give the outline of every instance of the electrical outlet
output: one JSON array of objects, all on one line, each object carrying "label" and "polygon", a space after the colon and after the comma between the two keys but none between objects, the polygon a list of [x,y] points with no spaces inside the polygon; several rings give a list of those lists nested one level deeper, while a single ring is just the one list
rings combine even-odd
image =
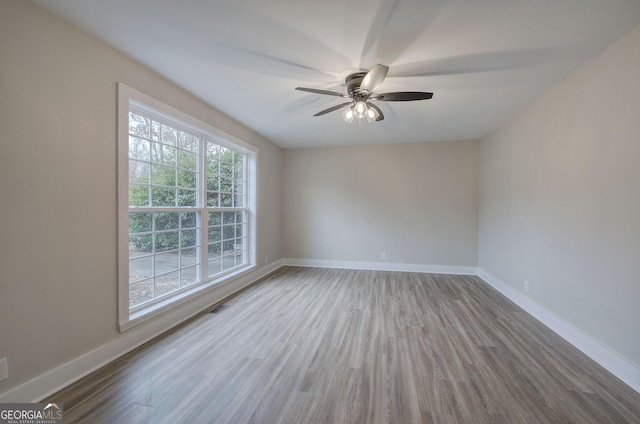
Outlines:
[{"label": "electrical outlet", "polygon": [[382,260],[386,260],[386,252],[382,252],[380,255],[380,259]]},{"label": "electrical outlet", "polygon": [[529,292],[529,283],[526,279],[524,282],[524,292],[527,293]]},{"label": "electrical outlet", "polygon": [[5,358],[0,358],[0,381],[7,380],[8,378],[8,364],[6,356]]}]

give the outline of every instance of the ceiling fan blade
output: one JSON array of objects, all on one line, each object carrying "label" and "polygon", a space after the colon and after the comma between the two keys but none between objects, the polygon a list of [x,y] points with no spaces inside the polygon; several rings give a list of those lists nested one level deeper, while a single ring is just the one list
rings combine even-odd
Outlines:
[{"label": "ceiling fan blade", "polygon": [[530,67],[556,63],[560,61],[579,60],[583,57],[584,49],[578,46],[559,47],[551,48],[538,48],[478,53],[429,59],[418,62],[394,65],[390,76],[397,77],[454,75],[491,72]]},{"label": "ceiling fan blade", "polygon": [[341,97],[345,98],[349,98],[349,96],[345,94],[331,91],[315,89],[311,88],[297,87],[294,89],[301,91],[309,92],[317,94],[329,95]]},{"label": "ceiling fan blade", "polygon": [[[444,0],[417,1],[397,0],[385,0],[378,6],[376,14],[369,27],[369,32],[365,41],[360,61],[361,66],[365,66],[375,60],[385,63],[393,63],[406,52],[410,47],[440,14],[440,10],[448,2]],[[348,16],[356,16],[361,10],[348,11]]]},{"label": "ceiling fan blade", "polygon": [[367,102],[367,105],[373,109],[378,113],[378,116],[375,121],[377,122],[382,120],[384,119],[384,115],[380,108],[378,107],[374,104],[370,102]]},{"label": "ceiling fan blade", "polygon": [[431,99],[433,97],[433,93],[427,92],[393,92],[387,93],[378,94],[369,98],[372,100],[389,101],[411,101]]},{"label": "ceiling fan blade", "polygon": [[342,108],[348,105],[350,105],[354,102],[347,102],[332,107],[324,110],[313,115],[314,116],[320,116],[334,111]]},{"label": "ceiling fan blade", "polygon": [[371,93],[375,91],[385,79],[389,69],[388,67],[384,65],[378,64],[367,73],[362,80],[360,87],[361,92]]}]

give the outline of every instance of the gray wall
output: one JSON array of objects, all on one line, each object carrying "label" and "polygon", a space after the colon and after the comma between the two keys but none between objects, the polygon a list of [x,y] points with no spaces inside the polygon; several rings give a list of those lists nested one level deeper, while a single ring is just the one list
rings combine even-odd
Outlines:
[{"label": "gray wall", "polygon": [[530,298],[640,368],[640,113],[640,27],[637,27],[531,104],[525,110],[480,143],[480,203],[479,268],[519,290],[523,290],[524,279],[530,282]]},{"label": "gray wall", "polygon": [[287,149],[284,153],[283,186],[283,219],[284,225],[283,254],[286,258],[367,262],[379,262],[381,253],[386,252],[386,262],[393,263],[476,267],[477,261],[478,183],[478,143],[474,141],[303,149]]},{"label": "gray wall", "polygon": [[640,28],[635,29],[480,143],[472,141],[402,145],[290,150],[285,152],[139,64],[25,1],[0,2],[0,179],[2,183],[0,207],[0,357],[9,356],[10,380],[0,383],[0,395],[64,363],[112,344],[125,348],[143,340],[148,323],[120,335],[116,330],[116,163],[115,92],[116,80],[149,94],[260,148],[258,168],[258,261],[292,258],[376,262],[384,251],[390,263],[478,267],[519,290],[527,278],[532,299],[640,367],[640,340],[636,323],[640,322],[640,195],[640,77]]},{"label": "gray wall", "polygon": [[0,7],[0,179],[2,183],[0,209],[0,357],[8,357],[10,379],[0,383],[0,395],[26,381],[109,343],[127,348],[148,335],[147,329],[138,327],[120,335],[116,328],[116,82],[120,81],[217,127],[259,148],[258,178],[259,189],[258,258],[261,265],[266,254],[273,260],[281,258],[281,149],[203,103],[134,61],[26,1],[2,1]]}]

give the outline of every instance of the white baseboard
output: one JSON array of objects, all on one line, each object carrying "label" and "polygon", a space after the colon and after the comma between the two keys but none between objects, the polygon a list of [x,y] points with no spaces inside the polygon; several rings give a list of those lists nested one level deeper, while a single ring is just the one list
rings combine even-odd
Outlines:
[{"label": "white baseboard", "polygon": [[278,260],[227,283],[220,284],[190,303],[167,312],[153,320],[119,335],[113,340],[66,363],[12,389],[0,395],[0,403],[25,402],[38,402],[43,399],[138,347],[186,320],[204,311],[214,304],[219,302],[276,270],[282,266],[282,261]]},{"label": "white baseboard", "polygon": [[424,273],[446,274],[467,275],[477,275],[477,268],[468,266],[450,266],[436,265],[414,264],[379,262],[367,262],[347,261],[329,260],[286,258],[282,260],[284,265],[291,266],[325,268],[348,269],[370,270],[383,271],[394,271]]},{"label": "white baseboard", "polygon": [[300,259],[289,258],[275,261],[230,283],[215,287],[205,295],[183,307],[167,313],[152,322],[122,334],[111,342],[84,354],[58,367],[0,395],[0,403],[23,402],[37,402],[85,376],[190,318],[207,309],[212,305],[237,292],[281,267],[285,265],[291,266],[412,272],[469,275],[477,275],[524,310],[605,368],[640,394],[640,369],[626,360],[575,328],[522,293],[483,270],[473,267],[386,263],[387,262],[360,262]]},{"label": "white baseboard", "polygon": [[539,321],[585,354],[617,377],[636,391],[640,393],[640,369],[636,366],[590,337],[542,306],[526,295],[480,268],[477,275],[491,286]]}]

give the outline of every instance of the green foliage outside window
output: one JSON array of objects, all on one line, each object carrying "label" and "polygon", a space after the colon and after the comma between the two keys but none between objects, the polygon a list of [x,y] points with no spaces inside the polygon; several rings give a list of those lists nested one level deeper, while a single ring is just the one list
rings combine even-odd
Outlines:
[{"label": "green foliage outside window", "polygon": [[[132,112],[129,116],[130,120],[129,131],[129,207],[197,207],[198,155],[198,138],[191,134],[149,119]],[[132,212],[129,216],[130,249],[134,252],[147,253],[156,252],[188,247],[196,245],[196,230],[184,230],[196,227],[196,213],[182,213],[178,220],[178,212]],[[206,207],[243,207],[243,198],[242,188],[244,183],[244,156],[217,144],[209,142],[206,145]],[[169,226],[166,220],[172,220]]]}]

